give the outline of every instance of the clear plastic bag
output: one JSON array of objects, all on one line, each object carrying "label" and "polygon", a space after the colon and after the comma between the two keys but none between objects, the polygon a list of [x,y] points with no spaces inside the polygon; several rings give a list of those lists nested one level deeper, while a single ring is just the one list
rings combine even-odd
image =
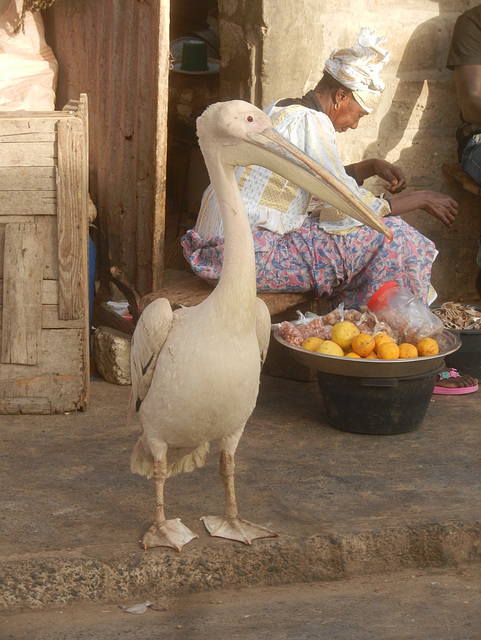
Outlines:
[{"label": "clear plastic bag", "polygon": [[298,310],[296,311],[298,318],[295,322],[285,321],[277,325],[281,337],[288,342],[296,346],[300,346],[304,340],[310,337],[319,337],[323,339],[330,339],[332,334],[332,329],[335,324],[345,320],[351,322],[357,326],[360,332],[375,335],[380,332],[384,332],[391,336],[394,340],[397,340],[397,335],[388,324],[377,318],[375,314],[364,308],[360,311],[353,309],[346,310],[342,302],[338,307],[325,315],[321,316],[309,311],[304,314]]},{"label": "clear plastic bag", "polygon": [[418,299],[408,290],[399,286],[395,281],[387,283],[372,295],[368,303],[369,309],[376,314],[378,319],[387,323],[398,335],[399,341],[416,345],[422,338],[429,337],[434,338],[443,332],[443,322],[434,314]]}]

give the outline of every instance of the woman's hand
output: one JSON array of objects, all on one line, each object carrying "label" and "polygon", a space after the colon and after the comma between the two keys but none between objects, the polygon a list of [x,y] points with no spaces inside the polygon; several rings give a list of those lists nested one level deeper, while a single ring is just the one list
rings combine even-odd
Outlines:
[{"label": "woman's hand", "polygon": [[388,184],[384,185],[384,189],[385,189],[392,194],[399,193],[406,188],[406,180],[402,171],[400,168],[384,160],[378,159],[373,159],[373,174],[388,182]]},{"label": "woman's hand", "polygon": [[420,209],[425,211],[442,222],[446,227],[450,228],[454,222],[458,212],[458,206],[457,202],[447,195],[428,190],[409,193],[390,199],[392,215],[400,215]]},{"label": "woman's hand", "polygon": [[448,195],[430,191],[424,191],[425,197],[425,204],[421,208],[434,217],[441,221],[446,227],[450,228],[454,222],[458,212],[458,204]]},{"label": "woman's hand", "polygon": [[406,180],[402,171],[400,168],[384,160],[378,159],[367,159],[353,164],[346,167],[347,173],[355,178],[359,185],[363,184],[364,180],[376,175],[389,183],[383,187],[392,194],[399,193],[406,188]]}]

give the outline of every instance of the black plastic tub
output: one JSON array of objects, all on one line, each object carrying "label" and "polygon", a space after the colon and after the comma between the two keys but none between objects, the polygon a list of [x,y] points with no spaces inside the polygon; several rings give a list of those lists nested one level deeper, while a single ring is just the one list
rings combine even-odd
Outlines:
[{"label": "black plastic tub", "polygon": [[450,355],[445,357],[446,365],[451,368],[456,368],[461,374],[469,374],[481,381],[481,330],[449,330],[454,334],[458,334],[461,340],[461,345],[458,351]]},{"label": "black plastic tub", "polygon": [[346,432],[376,435],[390,435],[408,432],[417,429],[424,420],[439,372],[443,367],[435,371],[407,377],[395,378],[391,377],[377,378],[366,378],[338,375],[317,371],[319,387],[328,421],[332,427]]},{"label": "black plastic tub", "polygon": [[[457,330],[449,328],[449,332],[461,340],[461,345],[457,351],[445,356],[445,362],[447,367],[454,368],[463,374],[468,374],[476,378],[481,381],[481,329],[465,330]],[[481,306],[468,305],[480,311],[481,316]]]}]

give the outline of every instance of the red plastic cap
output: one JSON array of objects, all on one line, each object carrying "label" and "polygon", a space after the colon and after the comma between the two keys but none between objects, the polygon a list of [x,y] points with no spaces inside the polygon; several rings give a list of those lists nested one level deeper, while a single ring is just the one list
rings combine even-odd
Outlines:
[{"label": "red plastic cap", "polygon": [[389,296],[389,300],[397,294],[395,289],[399,289],[398,283],[394,281],[390,281],[385,284],[372,295],[369,300],[367,304],[370,311],[375,311],[385,305],[388,300],[381,300],[381,298],[385,296],[387,292],[391,290],[391,295]]}]

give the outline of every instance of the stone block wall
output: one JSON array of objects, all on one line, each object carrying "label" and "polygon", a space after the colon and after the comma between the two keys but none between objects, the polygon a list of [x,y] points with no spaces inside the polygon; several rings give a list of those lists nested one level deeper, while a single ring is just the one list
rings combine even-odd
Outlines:
[{"label": "stone block wall", "polygon": [[[219,0],[219,18],[221,45],[220,99],[244,98],[262,108],[280,97],[301,95],[314,86],[322,74],[323,63],[333,49],[352,45],[361,26],[367,26],[386,36],[385,46],[390,52],[390,60],[382,73],[386,88],[377,111],[362,119],[358,130],[339,135],[340,153],[346,164],[376,155],[401,165],[408,179],[409,189],[430,189],[449,193],[461,203],[461,211],[455,228],[449,231],[425,212],[417,212],[409,216],[409,222],[435,242],[440,253],[434,267],[433,282],[441,301],[462,297],[476,301],[474,278],[478,235],[481,230],[481,206],[470,197],[468,206],[461,190],[442,175],[442,163],[456,161],[455,132],[459,119],[453,72],[445,67],[454,22],[459,14],[479,3],[474,0],[339,0],[335,3],[320,0]],[[373,180],[366,186],[376,193],[382,192],[382,185]]]}]

